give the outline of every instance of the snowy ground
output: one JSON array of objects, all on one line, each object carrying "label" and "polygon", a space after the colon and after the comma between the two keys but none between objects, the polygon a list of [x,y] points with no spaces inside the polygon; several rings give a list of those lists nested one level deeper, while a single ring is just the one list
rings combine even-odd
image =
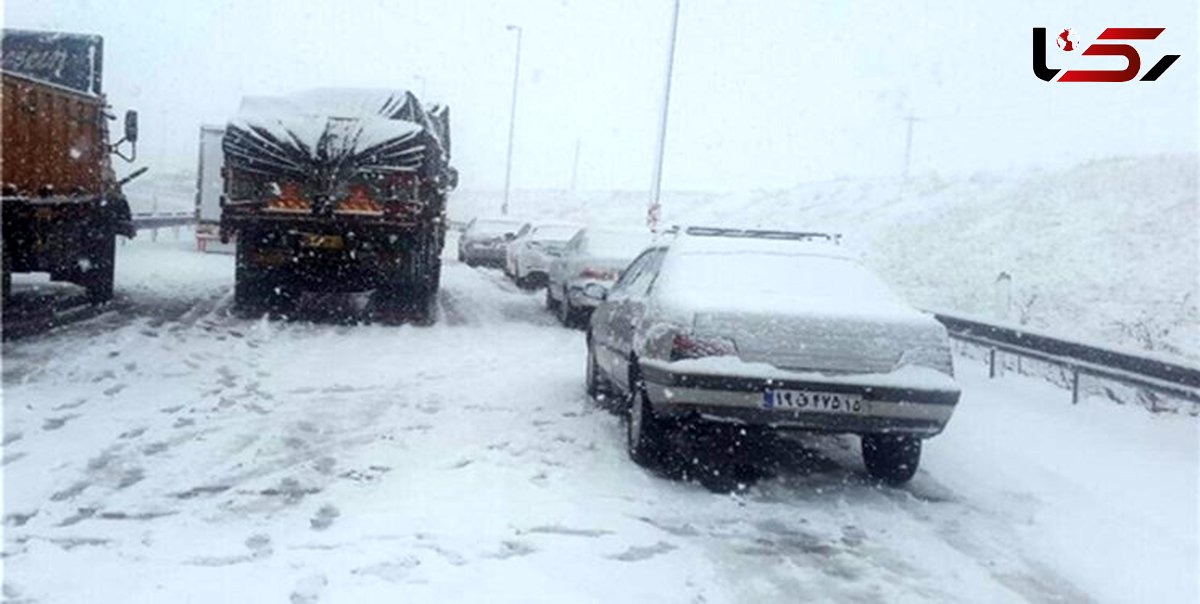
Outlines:
[{"label": "snowy ground", "polygon": [[583,390],[583,335],[560,328],[541,308],[541,295],[516,290],[496,272],[446,264],[439,325],[425,328],[252,321],[231,317],[232,257],[190,253],[188,243],[140,242],[119,248],[119,310],[3,347],[4,600],[14,602],[800,602],[1195,602],[1200,599],[1197,506],[1200,435],[1196,418],[1115,406],[1095,398],[1073,408],[1065,391],[1018,376],[990,382],[980,365],[959,359],[964,398],[946,433],[927,444],[922,472],[904,489],[879,488],[864,479],[855,439],[830,438],[780,442],[770,456],[777,473],[738,495],[719,495],[648,473],[626,459],[621,420],[590,403]]}]

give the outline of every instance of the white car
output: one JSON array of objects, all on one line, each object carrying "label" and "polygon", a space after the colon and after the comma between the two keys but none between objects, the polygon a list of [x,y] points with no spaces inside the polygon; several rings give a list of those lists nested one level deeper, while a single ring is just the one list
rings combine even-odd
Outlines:
[{"label": "white car", "polygon": [[522,229],[508,246],[506,252],[506,273],[521,287],[536,287],[544,285],[551,262],[561,254],[566,245],[582,227],[578,225],[567,223],[534,223]]},{"label": "white car", "polygon": [[[587,390],[597,395],[607,391],[617,395],[628,413],[628,451],[635,463],[657,466],[682,435],[706,426],[717,432],[729,426],[742,442],[755,430],[796,430],[860,435],[868,474],[889,484],[903,484],[917,472],[922,440],[939,434],[949,421],[959,398],[946,330],[938,321],[906,304],[879,279],[842,250],[832,235],[706,228],[688,228],[667,245],[654,245],[635,259],[592,316],[587,333]],[[733,455],[722,445],[719,455]]]},{"label": "white car", "polygon": [[507,245],[527,223],[517,219],[500,217],[498,218],[475,218],[468,223],[460,235],[458,245],[458,260],[470,266],[483,265],[497,267],[504,266]]},{"label": "white car", "polygon": [[635,229],[609,227],[583,229],[568,243],[562,255],[551,263],[546,290],[546,307],[555,312],[564,326],[573,326],[585,320],[606,295],[609,289],[632,260],[653,241],[653,234],[644,228]]}]

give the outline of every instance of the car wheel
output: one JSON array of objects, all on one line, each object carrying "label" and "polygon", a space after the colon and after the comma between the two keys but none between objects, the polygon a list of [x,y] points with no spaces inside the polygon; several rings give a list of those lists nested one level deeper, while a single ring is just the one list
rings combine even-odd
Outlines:
[{"label": "car wheel", "polygon": [[591,338],[589,337],[587,343],[587,363],[585,375],[585,385],[587,394],[593,398],[597,398],[607,390],[600,377],[599,370],[595,356]]},{"label": "car wheel", "polygon": [[566,327],[571,328],[575,327],[577,323],[577,313],[570,303],[569,299],[564,290],[562,299],[558,305],[558,317],[561,324]]},{"label": "car wheel", "polygon": [[627,422],[627,448],[630,458],[639,465],[648,468],[657,466],[661,463],[666,449],[667,431],[666,422],[655,416],[638,377],[634,374],[630,376],[629,411]]},{"label": "car wheel", "polygon": [[918,438],[902,435],[880,434],[870,434],[861,436],[863,459],[869,475],[889,485],[896,486],[906,483],[915,475],[920,459],[922,441]]}]

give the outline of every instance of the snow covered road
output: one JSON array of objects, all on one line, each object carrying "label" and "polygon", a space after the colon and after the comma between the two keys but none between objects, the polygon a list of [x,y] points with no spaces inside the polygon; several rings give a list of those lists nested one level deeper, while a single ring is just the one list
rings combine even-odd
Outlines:
[{"label": "snow covered road", "polygon": [[138,243],[120,249],[118,284],[122,310],[3,347],[4,600],[15,602],[841,602],[1196,602],[1197,592],[1197,418],[1155,415],[1094,401],[1072,408],[1064,391],[1020,377],[990,382],[979,366],[959,363],[965,396],[946,433],[928,443],[922,471],[906,489],[881,488],[864,479],[855,438],[812,438],[778,442],[772,461],[776,474],[738,495],[721,495],[645,472],[627,459],[620,419],[594,405],[583,392],[583,335],[560,328],[541,307],[542,296],[511,287],[497,272],[446,264],[439,325],[427,328],[242,320],[231,315],[232,258],[191,253],[171,245]]}]

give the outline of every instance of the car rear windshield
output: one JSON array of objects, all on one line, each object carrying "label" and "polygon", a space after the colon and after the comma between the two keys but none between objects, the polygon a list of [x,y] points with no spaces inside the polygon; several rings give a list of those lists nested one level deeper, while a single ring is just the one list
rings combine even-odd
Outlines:
[{"label": "car rear windshield", "polygon": [[571,239],[579,232],[580,228],[573,226],[549,225],[535,228],[530,237],[534,240],[541,241],[548,241],[565,242]]},{"label": "car rear windshield", "polygon": [[502,235],[508,233],[515,233],[520,227],[522,223],[514,221],[492,220],[477,220],[471,230],[472,233],[484,236],[493,236]]},{"label": "car rear windshield", "polygon": [[803,300],[817,298],[851,301],[857,304],[871,301],[893,303],[898,299],[885,283],[870,271],[853,260],[842,257],[798,253],[778,252],[685,251],[674,255],[660,279],[663,287],[677,294],[702,297],[710,301],[727,298],[732,302],[752,296]]},{"label": "car rear windshield", "polygon": [[652,237],[650,233],[623,232],[592,232],[587,235],[587,251],[589,255],[600,258],[625,258],[632,259],[650,244]]}]

